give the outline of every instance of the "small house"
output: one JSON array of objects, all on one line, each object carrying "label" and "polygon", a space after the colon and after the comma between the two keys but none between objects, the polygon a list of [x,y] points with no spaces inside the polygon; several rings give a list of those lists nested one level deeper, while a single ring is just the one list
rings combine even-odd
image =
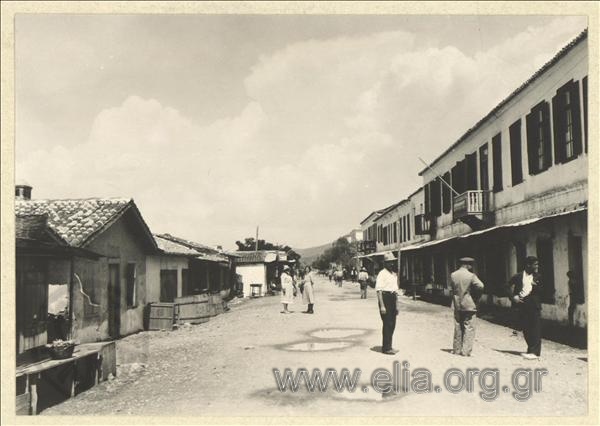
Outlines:
[{"label": "small house", "polygon": [[236,260],[236,272],[241,276],[243,284],[243,293],[244,297],[256,297],[266,295],[269,289],[278,285],[282,265],[288,263],[287,256],[284,251],[274,250],[260,250],[258,251],[238,251],[235,253],[239,256]]}]

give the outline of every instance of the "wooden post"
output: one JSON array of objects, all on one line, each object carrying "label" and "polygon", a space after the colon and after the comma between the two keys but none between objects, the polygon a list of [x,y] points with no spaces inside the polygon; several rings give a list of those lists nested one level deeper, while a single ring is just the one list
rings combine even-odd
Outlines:
[{"label": "wooden post", "polygon": [[30,382],[31,404],[31,415],[37,415],[38,396],[37,391],[37,380],[40,376],[39,372],[33,376],[31,382]]},{"label": "wooden post", "polygon": [[74,313],[73,315],[74,307],[74,276],[73,278],[74,272],[74,256],[71,256],[70,261],[69,289],[69,325],[68,323],[69,330],[69,334],[68,339],[72,339],[74,334],[73,329],[73,323]]}]

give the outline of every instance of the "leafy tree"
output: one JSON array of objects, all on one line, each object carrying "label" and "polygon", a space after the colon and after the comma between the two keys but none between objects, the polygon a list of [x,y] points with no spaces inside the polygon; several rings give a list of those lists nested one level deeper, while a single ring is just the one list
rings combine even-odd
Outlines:
[{"label": "leafy tree", "polygon": [[331,263],[335,263],[345,268],[352,266],[352,260],[356,255],[356,249],[347,239],[342,237],[335,241],[330,248],[326,249],[324,253],[319,256],[313,263],[313,267],[321,270],[325,270],[329,268]]},{"label": "leafy tree", "polygon": [[235,243],[238,247],[238,251],[253,251],[257,249],[260,250],[276,250],[285,251],[289,260],[296,260],[296,261],[302,257],[289,246],[287,245],[277,245],[266,241],[262,239],[258,239],[258,247],[257,247],[255,238],[249,237],[251,238],[245,238],[244,242],[238,241]]}]

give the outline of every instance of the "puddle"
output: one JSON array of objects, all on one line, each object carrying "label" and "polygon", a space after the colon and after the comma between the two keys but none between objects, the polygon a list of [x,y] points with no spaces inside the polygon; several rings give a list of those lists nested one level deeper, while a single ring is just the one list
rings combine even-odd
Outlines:
[{"label": "puddle", "polygon": [[288,351],[313,352],[314,351],[325,351],[348,348],[354,344],[354,342],[335,341],[333,342],[303,342],[286,345],[281,347],[280,349]]},{"label": "puddle", "polygon": [[309,333],[310,336],[322,339],[336,339],[353,337],[365,335],[369,330],[361,329],[349,329],[333,328],[328,329],[322,329],[315,331]]}]

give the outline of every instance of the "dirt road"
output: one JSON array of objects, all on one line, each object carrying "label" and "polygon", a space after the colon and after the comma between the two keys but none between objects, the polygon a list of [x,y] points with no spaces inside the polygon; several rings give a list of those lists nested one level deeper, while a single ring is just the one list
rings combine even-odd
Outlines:
[{"label": "dirt road", "polygon": [[[145,332],[125,338],[118,342],[119,373],[116,379],[102,383],[96,387],[42,413],[46,415],[57,414],[116,415],[120,414],[202,416],[343,416],[554,415],[584,415],[587,409],[587,351],[548,341],[543,342],[542,359],[537,361],[524,360],[517,354],[526,348],[522,337],[511,337],[511,330],[482,320],[478,322],[477,336],[472,357],[461,357],[450,354],[453,326],[449,308],[403,297],[393,344],[400,351],[394,357],[377,352],[382,338],[375,294],[371,289],[367,300],[361,300],[357,284],[346,282],[341,290],[326,279],[319,278],[316,287],[315,315],[302,314],[305,305],[293,304],[294,314],[280,314],[279,297],[268,297],[232,304],[230,311],[204,324],[167,332]],[[273,369],[322,369],[362,369],[356,392],[338,392],[331,388],[325,392],[309,392],[302,386],[298,392],[280,392],[277,388]],[[372,387],[371,378],[375,369],[383,368],[394,374],[394,361],[409,362],[396,367],[413,373],[418,367],[430,370],[432,384],[439,387],[439,392],[420,394],[413,391],[382,395]],[[487,377],[489,387],[483,388],[475,375],[473,392],[450,393],[444,385],[444,374],[450,368],[457,368],[466,376],[467,369],[498,369],[495,385],[492,376]],[[512,374],[518,369],[547,369],[547,375],[541,377],[541,389],[522,402],[515,400]],[[498,389],[496,400],[485,402],[480,394],[493,395],[492,389]]]}]

